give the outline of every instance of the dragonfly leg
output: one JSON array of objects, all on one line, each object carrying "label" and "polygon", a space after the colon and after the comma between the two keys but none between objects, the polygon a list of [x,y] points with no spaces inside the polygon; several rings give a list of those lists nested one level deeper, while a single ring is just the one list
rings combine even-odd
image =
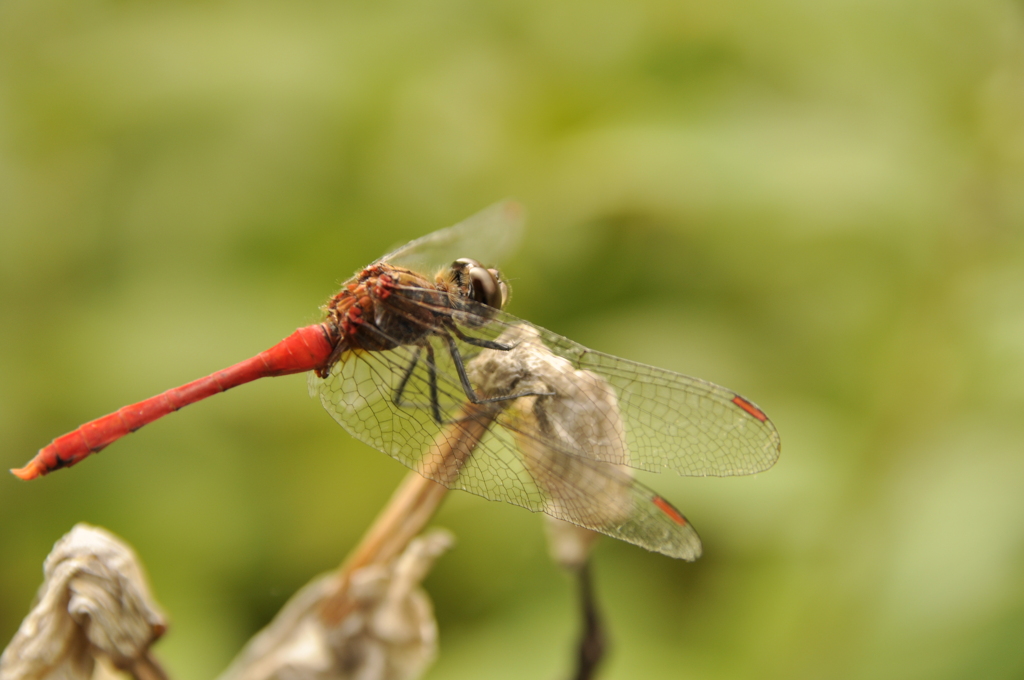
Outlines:
[{"label": "dragonfly leg", "polygon": [[507,351],[513,349],[515,345],[511,344],[505,344],[494,341],[473,337],[465,334],[453,324],[447,326],[459,339],[471,345],[483,348],[501,351]]},{"label": "dragonfly leg", "polygon": [[393,403],[397,406],[403,407],[402,396],[409,382],[420,359],[420,354],[423,347],[417,347],[407,368],[406,369],[402,378],[394,392],[392,398]]},{"label": "dragonfly leg", "polygon": [[[513,400],[523,397],[532,396],[555,396],[554,392],[524,392],[510,395],[487,398],[480,398],[475,392],[469,380],[461,355],[454,338],[445,332],[443,336],[447,344],[462,386],[467,397],[473,404],[482,404]],[[504,351],[512,348],[503,345]]]},{"label": "dragonfly leg", "polygon": [[426,349],[427,354],[426,363],[428,372],[431,407],[433,418],[439,424],[444,424],[440,411],[440,407],[438,395],[437,372],[433,348],[430,344],[416,348],[411,360],[392,396],[392,400],[395,405],[401,408],[406,406],[402,400],[402,396],[421,358],[422,351]]},{"label": "dragonfly leg", "polygon": [[426,346],[431,407],[434,420],[439,424],[444,424],[441,414],[438,393],[437,371],[436,366],[433,347],[428,343]]}]

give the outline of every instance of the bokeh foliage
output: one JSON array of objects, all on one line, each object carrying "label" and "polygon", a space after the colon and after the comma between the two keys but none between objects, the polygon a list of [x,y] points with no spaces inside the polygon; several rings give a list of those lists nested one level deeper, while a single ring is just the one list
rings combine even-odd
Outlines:
[{"label": "bokeh foliage", "polygon": [[[316,308],[351,272],[396,244],[459,219],[508,194],[524,200],[533,215],[523,250],[503,266],[516,289],[510,311],[591,346],[726,384],[763,405],[781,430],[784,454],[775,469],[756,478],[717,480],[644,477],[688,514],[705,538],[705,558],[691,566],[607,541],[596,556],[596,575],[616,643],[607,678],[1010,678],[1024,673],[1024,141],[1024,10],[1019,2],[979,0],[856,2],[800,0],[516,2],[133,2],[6,0],[0,3],[0,435],[4,467],[20,466],[41,445],[81,422],[247,357],[317,317]],[[77,468],[29,484],[0,479],[0,645],[10,638],[29,605],[48,547],[78,520],[100,523],[138,549],[174,625],[160,651],[178,678],[211,678],[296,587],[339,562],[405,472],[397,463],[352,441],[305,394],[301,376],[247,385],[152,425]],[[443,632],[435,678],[556,677],[566,671],[575,630],[570,584],[546,560],[538,516],[456,493],[438,519],[461,540],[428,581]]]}]

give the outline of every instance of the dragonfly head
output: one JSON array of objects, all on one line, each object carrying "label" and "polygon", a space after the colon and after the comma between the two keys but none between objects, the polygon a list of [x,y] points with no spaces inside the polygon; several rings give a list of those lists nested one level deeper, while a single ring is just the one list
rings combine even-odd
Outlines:
[{"label": "dragonfly head", "polygon": [[476,260],[466,258],[462,258],[455,261],[450,268],[451,280],[460,291],[467,297],[477,302],[499,310],[503,308],[509,299],[510,291],[506,282],[502,280],[499,270],[491,268],[486,268]]}]

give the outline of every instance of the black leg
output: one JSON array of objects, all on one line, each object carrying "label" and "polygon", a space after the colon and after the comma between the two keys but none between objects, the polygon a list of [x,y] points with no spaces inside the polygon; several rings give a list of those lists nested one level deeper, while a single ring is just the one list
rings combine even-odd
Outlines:
[{"label": "black leg", "polygon": [[461,340],[467,344],[483,348],[501,351],[508,351],[515,346],[465,335],[459,328],[452,323],[447,325],[449,329]]},{"label": "black leg", "polygon": [[[554,392],[525,392],[511,395],[488,398],[481,398],[477,396],[471,385],[466,372],[462,358],[454,338],[447,334],[442,334],[446,341],[464,391],[469,400],[475,404],[482,404],[506,401],[528,396],[555,396]],[[512,348],[503,346],[506,350]]]},{"label": "black leg", "polygon": [[422,347],[418,347],[414,353],[409,365],[404,374],[398,386],[394,391],[392,399],[394,404],[400,407],[404,405],[401,402],[402,395],[412,375],[419,360]]},{"label": "black leg", "polygon": [[441,416],[438,392],[437,371],[433,347],[429,344],[417,347],[409,364],[405,371],[401,380],[394,392],[392,398],[393,403],[403,409],[406,405],[402,403],[402,396],[420,360],[421,353],[425,349],[427,354],[426,363],[428,378],[432,414],[435,421],[439,424],[444,424]]},{"label": "black leg", "polygon": [[434,419],[439,425],[444,423],[441,416],[438,394],[437,372],[434,354],[433,347],[429,343],[425,346],[427,353],[427,361],[431,406]]}]

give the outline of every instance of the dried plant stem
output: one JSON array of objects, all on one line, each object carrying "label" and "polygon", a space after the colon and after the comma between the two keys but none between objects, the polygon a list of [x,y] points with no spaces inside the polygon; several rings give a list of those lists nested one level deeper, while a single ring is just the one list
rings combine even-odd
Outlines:
[{"label": "dried plant stem", "polygon": [[589,562],[582,565],[575,573],[578,582],[583,628],[577,651],[577,666],[574,680],[590,680],[596,676],[597,669],[606,654],[608,643],[607,636],[597,604]]},{"label": "dried plant stem", "polygon": [[147,650],[145,654],[134,662],[128,671],[134,680],[169,680],[169,677],[150,650]]},{"label": "dried plant stem", "polygon": [[357,546],[349,555],[338,570],[334,592],[323,601],[320,616],[327,627],[339,624],[352,610],[353,605],[348,595],[350,576],[355,571],[372,563],[386,563],[397,557],[414,537],[420,533],[433,516],[449,489],[429,478],[454,481],[460,469],[468,459],[491,423],[492,416],[480,406],[466,403],[459,417],[442,431],[424,458],[422,473],[412,472],[408,474]]}]

